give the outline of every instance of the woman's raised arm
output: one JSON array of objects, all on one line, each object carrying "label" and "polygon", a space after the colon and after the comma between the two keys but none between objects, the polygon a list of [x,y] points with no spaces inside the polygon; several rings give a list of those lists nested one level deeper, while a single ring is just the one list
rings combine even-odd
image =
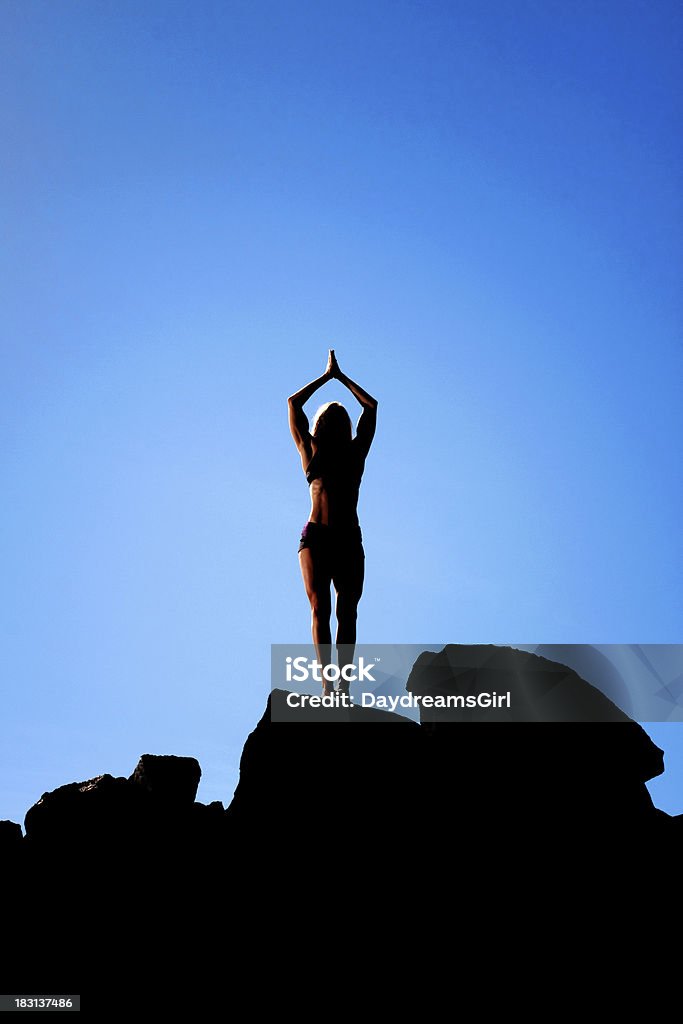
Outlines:
[{"label": "woman's raised arm", "polygon": [[303,406],[310,397],[333,376],[328,357],[328,367],[324,373],[288,398],[289,424],[291,433],[298,450],[308,452],[310,448],[310,441],[309,422],[303,410]]},{"label": "woman's raised arm", "polygon": [[356,440],[363,449],[365,456],[369,451],[376,429],[378,401],[341,371],[334,355],[334,350],[330,350],[330,356],[333,363],[332,368],[333,376],[349,389],[363,407],[363,411],[357,425],[356,432]]}]

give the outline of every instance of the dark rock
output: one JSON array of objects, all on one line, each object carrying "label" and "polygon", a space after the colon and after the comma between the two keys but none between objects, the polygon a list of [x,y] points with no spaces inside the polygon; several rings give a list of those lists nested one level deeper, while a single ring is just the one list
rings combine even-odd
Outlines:
[{"label": "dark rock", "polygon": [[23,839],[23,834],[20,824],[7,820],[0,820],[0,848],[5,849],[18,845]]},{"label": "dark rock", "polygon": [[510,693],[510,707],[420,707],[421,722],[455,721],[460,722],[589,722],[593,723],[630,722],[629,717],[606,696],[567,666],[534,653],[513,648],[494,645],[457,645],[451,644],[436,652],[424,651],[415,662],[406,685],[407,692],[420,696],[473,698],[483,692],[504,695]]},{"label": "dark rock", "polygon": [[605,843],[615,854],[621,843],[641,840],[645,828],[656,832],[655,809],[644,782],[663,772],[663,754],[643,729],[600,692],[566,666],[515,648],[487,645],[448,645],[439,653],[425,652],[417,660],[406,685],[409,692],[423,696],[475,695],[481,692],[511,694],[511,708],[421,708],[421,719],[430,741],[431,776],[440,783],[429,788],[430,817],[437,837],[443,837],[448,825],[440,810],[449,795],[459,814],[474,821],[485,806],[492,815],[491,831],[510,828],[518,837],[519,845],[526,848],[540,837],[561,836],[565,847]]},{"label": "dark rock", "polygon": [[[583,946],[597,932],[601,948],[591,956],[600,966],[606,926],[632,940],[634,913],[653,904],[647,887],[678,860],[683,842],[683,816],[671,818],[654,808],[644,783],[662,770],[662,754],[637,725],[575,673],[549,660],[510,649],[452,645],[419,658],[409,681],[411,692],[460,694],[483,690],[515,691],[519,717],[430,714],[421,725],[389,712],[358,708],[325,716],[324,725],[286,704],[286,692],[275,691],[243,750],[239,782],[231,805],[194,803],[200,771],[195,759],[144,756],[130,779],[103,776],[46,793],[26,815],[26,837],[5,876],[5,914],[12,924],[12,978],[28,963],[34,975],[29,992],[53,970],[55,992],[95,977],[109,999],[150,983],[175,1001],[183,982],[195,997],[207,977],[223,978],[230,963],[230,996],[245,968],[264,963],[264,935],[275,929],[274,950],[328,945],[335,964],[350,960],[359,942],[374,957],[381,944],[413,967],[420,948],[427,951],[424,977],[433,985],[435,936],[446,934],[444,977],[450,979],[460,956],[458,939],[479,957],[489,950],[489,983],[497,981],[498,965],[518,947],[524,950],[523,980],[535,979],[538,950],[546,947],[564,971],[576,955],[576,934]],[[552,934],[555,923],[573,942],[571,956],[558,957]],[[662,933],[651,923],[642,933],[647,941]],[[539,706],[552,721],[528,720]]]},{"label": "dark rock", "polygon": [[121,879],[128,873],[138,871],[142,854],[144,866],[143,874],[151,884],[152,875],[162,878],[167,870],[173,874],[189,868],[188,857],[197,857],[212,844],[222,844],[225,837],[226,813],[219,801],[207,806],[192,801],[201,773],[196,759],[188,758],[144,755],[130,779],[104,775],[85,782],[71,784],[45,794],[27,813],[25,823],[28,842],[37,857],[44,852],[53,859],[62,850],[73,858],[83,854],[96,855],[101,866],[117,858],[117,871]]},{"label": "dark rock", "polygon": [[399,848],[416,863],[429,849],[451,850],[454,836],[467,836],[467,848],[458,842],[459,856],[468,860],[500,845],[502,835],[515,835],[518,849],[529,851],[548,841],[570,846],[631,844],[633,851],[644,837],[672,836],[681,830],[654,809],[644,782],[663,771],[662,753],[639,726],[572,669],[535,654],[491,645],[449,645],[439,652],[424,652],[416,662],[406,687],[413,694],[438,696],[511,691],[512,709],[423,708],[422,725],[386,711],[357,707],[322,712],[288,708],[285,690],[272,692],[264,715],[244,745],[238,786],[227,812],[219,802],[207,806],[194,801],[202,770],[194,758],[144,754],[130,779],[104,776],[47,793],[26,815],[26,836],[34,849],[62,844],[94,850],[105,860],[114,849],[137,861],[145,848],[176,874],[210,855],[271,856],[274,841],[288,859],[299,860],[316,851],[317,864],[354,862],[360,841],[375,861],[390,862]]},{"label": "dark rock", "polygon": [[[511,648],[488,645],[448,645],[439,653],[425,652],[416,660],[406,685],[408,691],[421,697],[472,697],[482,692],[510,695],[511,708],[420,707],[421,721],[433,735],[436,728],[455,724],[469,728],[442,733],[444,748],[450,746],[457,759],[464,747],[500,769],[498,783],[503,786],[507,777],[522,772],[538,782],[548,776],[554,781],[553,768],[572,782],[600,787],[600,780],[618,780],[626,785],[641,784],[664,772],[663,754],[643,729],[605,696],[568,667],[535,654]],[[512,756],[507,771],[501,760],[506,751]]]},{"label": "dark rock", "polygon": [[196,758],[165,755],[143,754],[129,780],[142,787],[156,798],[178,805],[187,805],[194,803],[201,776],[201,768]]},{"label": "dark rock", "polygon": [[118,845],[132,839],[144,817],[144,791],[132,786],[127,779],[106,774],[87,781],[69,784],[45,794],[26,814],[25,825],[27,839],[32,843],[87,845],[110,843]]},{"label": "dark rock", "polygon": [[287,708],[286,691],[276,690],[270,694],[264,715],[245,743],[240,765],[240,780],[228,810],[235,845],[249,848],[257,860],[264,849],[270,857],[274,840],[289,863],[304,856],[304,864],[313,861],[323,873],[329,861],[344,867],[360,843],[364,849],[380,839],[387,848],[400,842],[416,826],[421,814],[422,767],[420,761],[424,739],[419,724],[392,713],[369,708],[328,709],[324,725],[316,722],[321,710]]},{"label": "dark rock", "polygon": [[192,805],[191,814],[189,825],[196,846],[205,851],[210,850],[212,846],[217,846],[221,852],[227,837],[227,815],[222,803],[217,800],[207,805],[198,802]]},{"label": "dark rock", "polygon": [[[526,652],[489,645],[450,645],[439,652],[425,652],[416,663],[406,688],[413,693],[437,695],[511,691],[513,711],[430,709],[420,727],[388,712],[370,729],[369,708],[329,714],[324,725],[310,724],[308,713],[287,708],[285,691],[274,691],[264,715],[243,749],[239,784],[227,813],[234,827],[235,841],[249,846],[254,857],[279,836],[288,861],[299,863],[316,851],[317,863],[354,864],[360,850],[373,863],[392,865],[400,848],[403,860],[430,868],[433,857],[457,858],[459,872],[476,871],[499,860],[502,847],[516,864],[536,862],[555,871],[559,855],[585,863],[585,849],[600,849],[602,857],[636,859],[645,846],[653,857],[665,833],[672,838],[675,828],[664,831],[644,782],[663,771],[663,755],[641,727],[571,669]],[[552,846],[554,857],[538,862],[538,851]],[[405,725],[403,729],[387,729],[388,722]]]}]

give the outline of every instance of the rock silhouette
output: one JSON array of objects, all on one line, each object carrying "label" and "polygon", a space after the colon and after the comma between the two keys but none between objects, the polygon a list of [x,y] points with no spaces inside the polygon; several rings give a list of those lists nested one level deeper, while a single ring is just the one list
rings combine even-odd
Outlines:
[{"label": "rock silhouette", "polygon": [[[664,770],[662,753],[639,726],[577,674],[556,662],[507,647],[450,645],[439,652],[425,652],[414,664],[406,689],[415,694],[464,694],[483,690],[512,691],[514,712],[501,709],[489,721],[467,709],[424,709],[421,725],[395,714],[360,708],[328,712],[326,721],[286,705],[286,691],[275,690],[242,752],[239,783],[229,807],[195,801],[201,771],[196,759],[144,754],[129,778],[106,775],[47,792],[27,813],[23,840],[15,823],[0,822],[0,852],[13,867],[7,897],[25,908],[40,904],[44,930],[32,937],[32,969],[52,967],[59,976],[59,990],[84,974],[80,965],[95,941],[102,951],[98,969],[105,973],[116,925],[153,935],[170,963],[182,959],[187,975],[207,969],[206,919],[213,919],[217,928],[249,929],[268,899],[285,921],[300,913],[301,891],[271,880],[305,876],[336,880],[342,888],[361,875],[366,897],[382,901],[407,892],[407,878],[417,879],[421,897],[450,903],[454,878],[510,876],[519,892],[546,887],[558,901],[600,887],[600,900],[623,899],[625,880],[645,877],[681,854],[683,822],[654,808],[644,783]],[[460,915],[468,894],[459,887]]]},{"label": "rock silhouette", "polygon": [[[421,722],[522,722],[527,723],[582,722],[597,723],[630,722],[629,717],[607,696],[566,665],[537,654],[514,648],[494,645],[452,645],[437,652],[423,652],[415,661],[406,685],[408,692],[422,696],[475,695],[482,691],[511,694],[511,706],[486,708],[474,707],[421,707]],[[663,771],[662,760],[652,764],[653,775]]]},{"label": "rock silhouette", "polygon": [[21,827],[18,823],[15,823],[8,820],[0,820],[0,851],[14,848],[20,843],[23,837]]},{"label": "rock silhouette", "polygon": [[144,754],[130,777],[130,781],[142,787],[146,791],[159,799],[175,805],[186,805],[194,803],[201,776],[201,769],[197,760],[189,757],[163,756]]}]

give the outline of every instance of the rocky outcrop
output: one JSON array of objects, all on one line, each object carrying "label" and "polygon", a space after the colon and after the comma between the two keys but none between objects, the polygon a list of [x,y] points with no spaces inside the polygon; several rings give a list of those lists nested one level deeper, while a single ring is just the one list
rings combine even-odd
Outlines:
[{"label": "rocky outcrop", "polygon": [[458,792],[473,817],[479,808],[488,807],[498,819],[517,829],[522,824],[529,836],[550,829],[592,842],[602,838],[611,844],[642,837],[643,828],[657,830],[663,821],[653,805],[644,783],[664,771],[663,754],[642,728],[599,691],[565,665],[514,648],[489,645],[449,645],[437,653],[425,652],[415,662],[407,683],[407,691],[424,697],[471,696],[481,692],[510,695],[510,706],[480,708],[421,706],[421,720],[430,737],[431,772],[445,801],[444,786]]},{"label": "rocky outcrop", "polygon": [[[421,706],[421,722],[460,722],[553,723],[557,722],[586,723],[601,723],[630,722],[629,717],[603,693],[564,664],[527,651],[494,645],[459,645],[451,644],[436,652],[425,651],[415,661],[406,685],[408,692],[421,697],[473,697],[483,692],[499,695],[510,694],[509,705],[482,707],[437,707],[434,702],[428,707]],[[664,769],[660,760],[655,775]]]},{"label": "rocky outcrop", "polygon": [[201,774],[200,766],[194,758],[144,754],[129,778],[104,775],[82,782],[69,784],[47,793],[28,811],[25,820],[26,840],[38,856],[45,850],[55,857],[60,851],[82,851],[107,857],[140,849],[141,844],[158,849],[164,847],[170,858],[192,847],[222,840],[225,815],[223,805],[219,803],[207,806],[194,802]]},{"label": "rocky outcrop", "polygon": [[[509,925],[506,950],[518,942],[518,922],[526,923],[535,900],[538,933],[545,941],[554,920],[581,928],[591,907],[599,906],[602,919],[619,922],[626,907],[626,932],[633,927],[632,908],[646,906],[645,885],[681,855],[683,817],[673,819],[654,808],[644,783],[662,770],[662,753],[636,724],[567,667],[512,649],[452,645],[417,660],[408,683],[409,692],[436,695],[511,690],[515,711],[481,718],[465,709],[430,709],[419,724],[392,713],[360,708],[311,714],[288,707],[284,690],[271,693],[263,717],[245,742],[238,787],[229,808],[195,801],[201,769],[194,759],[143,755],[129,778],[106,775],[46,792],[26,816],[26,839],[12,822],[0,825],[0,854],[15,850],[5,860],[3,906],[14,933],[4,970],[22,992],[34,990],[79,991],[85,979],[114,999],[149,983],[151,960],[162,963],[154,996],[175,1000],[183,985],[195,996],[208,976],[224,979],[227,964],[235,965],[235,937],[245,964],[269,964],[267,947],[276,928],[275,951],[293,946],[295,958],[319,949],[320,935],[342,961],[348,957],[348,935],[364,947],[376,921],[406,923],[409,907],[418,915],[411,933],[394,952],[395,963],[444,934],[459,932],[479,950]],[[345,922],[347,945],[339,947],[340,921]],[[551,721],[533,720],[539,706]]]},{"label": "rocky outcrop", "polygon": [[201,769],[197,760],[191,757],[163,756],[144,754],[129,779],[159,800],[179,806],[191,804],[195,801],[197,791],[201,777]]},{"label": "rocky outcrop", "polygon": [[7,820],[0,820],[0,851],[5,851],[10,850],[16,847],[20,844],[23,837],[20,824]]},{"label": "rocky outcrop", "polygon": [[[562,836],[563,845],[618,845],[667,842],[680,834],[680,827],[654,808],[644,783],[663,770],[663,755],[639,725],[587,681],[562,664],[515,648],[489,645],[450,645],[437,652],[424,652],[415,663],[407,683],[407,692],[424,697],[464,696],[486,691],[511,694],[510,708],[422,707],[420,725],[397,714],[368,708],[300,710],[287,707],[285,690],[271,693],[264,715],[245,743],[238,786],[227,813],[221,804],[203,805],[195,800],[202,769],[194,758],[144,754],[129,778],[105,775],[44,794],[25,816],[26,842],[34,851],[87,850],[102,856],[139,856],[141,848],[163,850],[165,862],[191,857],[260,856],[263,851],[293,858],[309,856],[311,848],[334,850],[334,855],[349,862],[356,856],[359,838],[383,857],[403,845],[415,857],[415,836],[420,835],[420,851],[451,844],[453,835],[467,835],[469,847],[484,848],[514,831],[518,847],[532,847],[541,839]],[[16,829],[6,832],[18,842]]]},{"label": "rocky outcrop", "polygon": [[65,785],[53,791],[43,794],[39,801],[28,810],[24,822],[27,840],[35,844],[89,844],[98,840],[108,843],[119,841],[134,829],[136,823],[141,817],[141,794],[136,791],[125,778],[114,778],[109,773],[86,781]]}]

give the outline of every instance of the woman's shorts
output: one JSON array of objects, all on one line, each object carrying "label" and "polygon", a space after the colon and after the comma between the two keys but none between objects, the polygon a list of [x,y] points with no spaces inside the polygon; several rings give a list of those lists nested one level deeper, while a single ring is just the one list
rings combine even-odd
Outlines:
[{"label": "woman's shorts", "polygon": [[310,548],[315,569],[331,579],[338,590],[342,586],[362,586],[365,556],[360,526],[331,526],[308,521],[304,525],[300,538],[298,552]]}]

